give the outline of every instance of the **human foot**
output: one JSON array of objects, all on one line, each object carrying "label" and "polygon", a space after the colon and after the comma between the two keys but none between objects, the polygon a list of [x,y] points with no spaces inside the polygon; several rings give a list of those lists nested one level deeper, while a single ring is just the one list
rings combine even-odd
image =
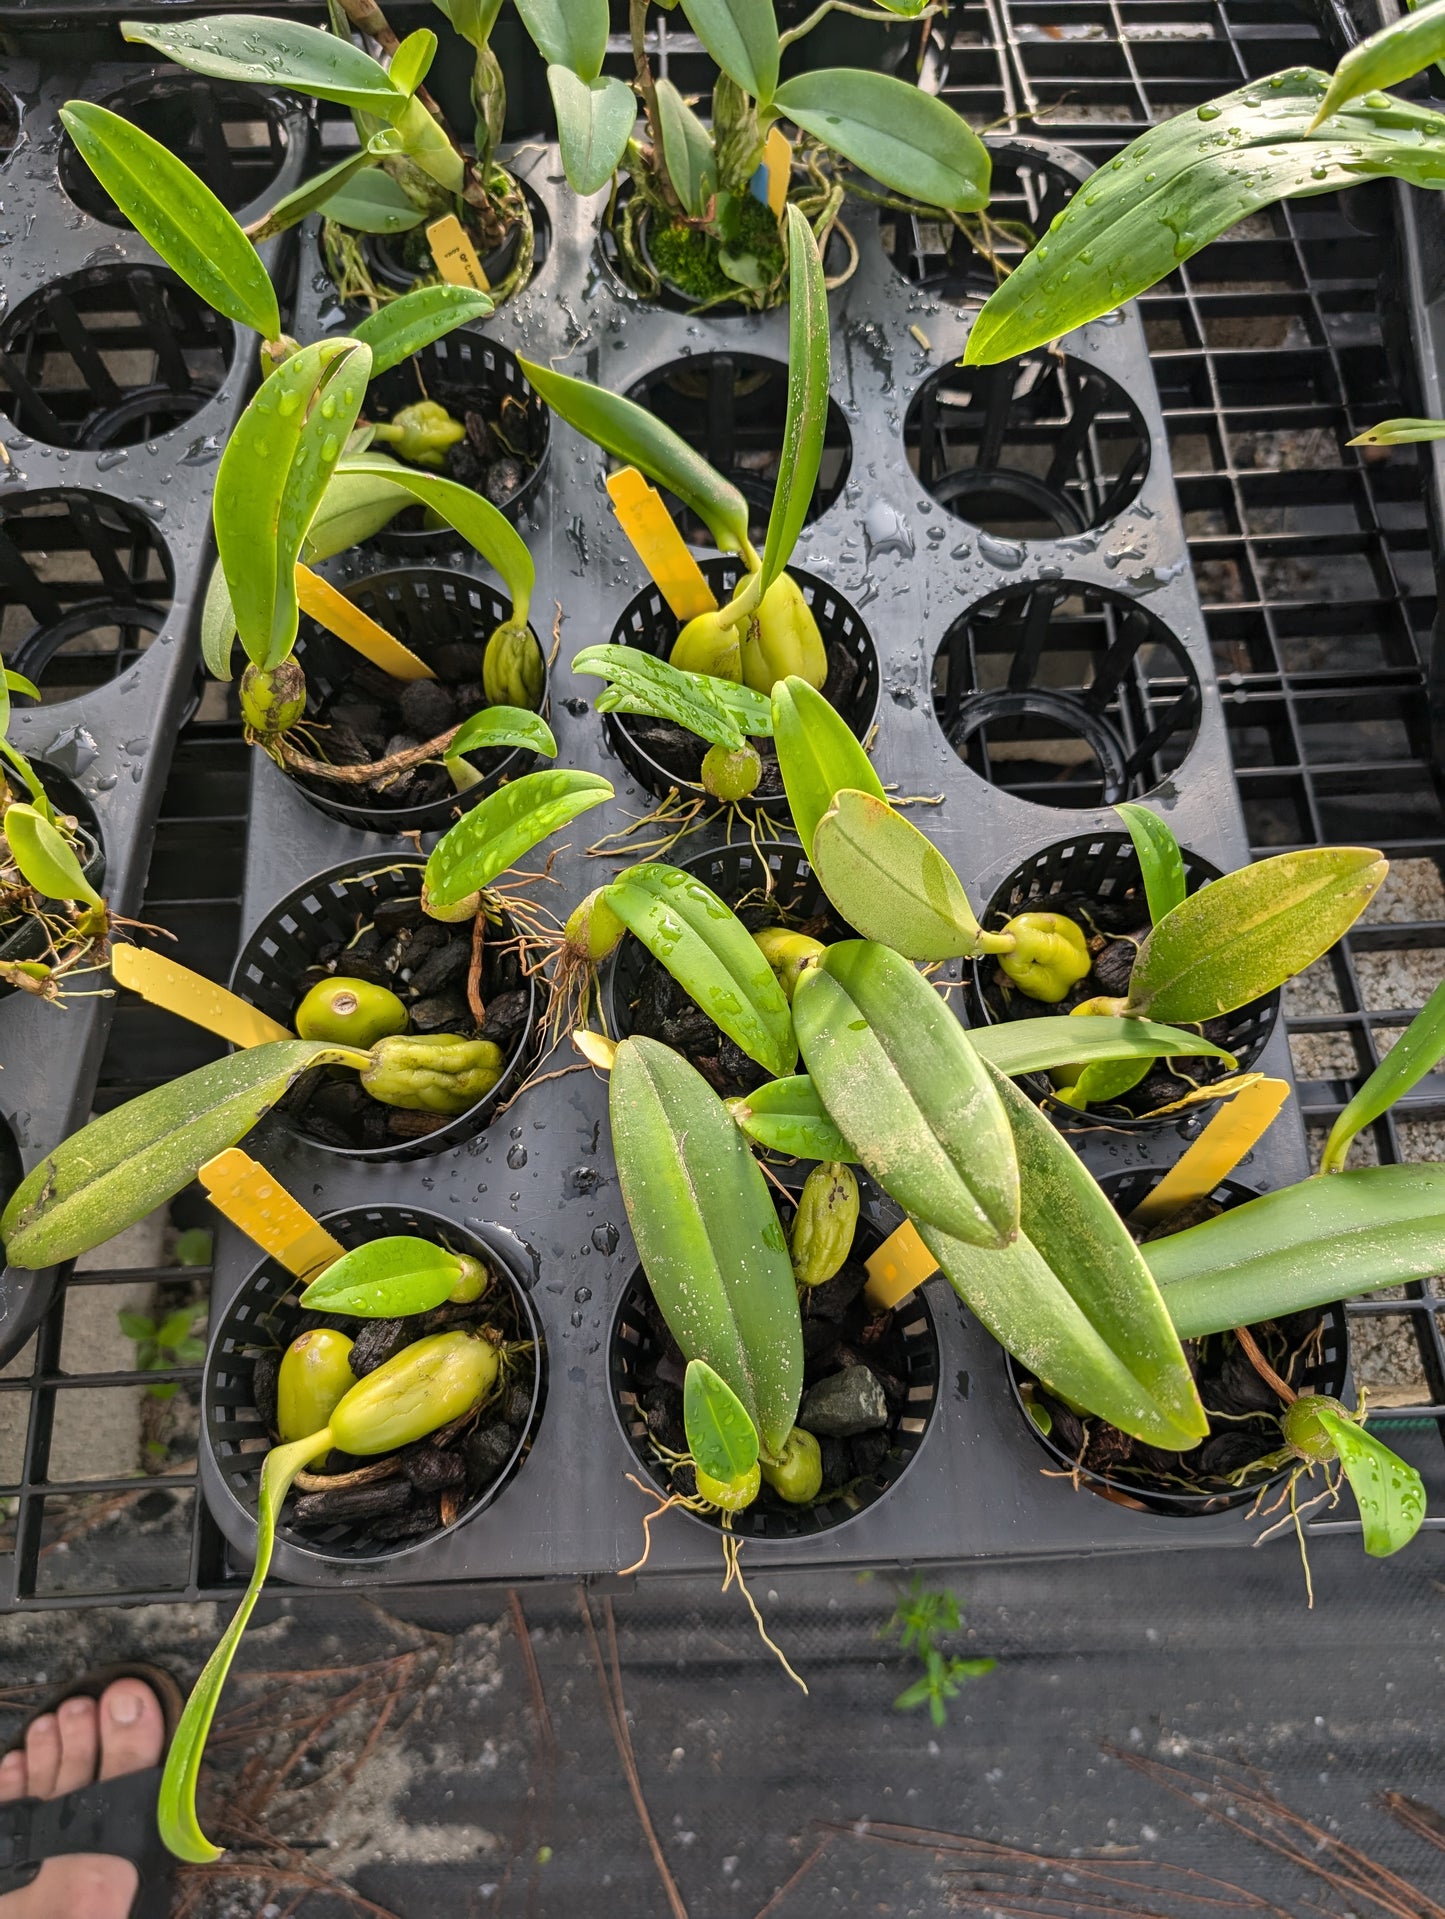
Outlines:
[{"label": "human foot", "polygon": [[[162,1711],[154,1692],[138,1679],[120,1679],[107,1688],[99,1702],[79,1696],[63,1702],[56,1713],[41,1716],[28,1728],[24,1748],[0,1759],[0,1805],[24,1798],[54,1799],[98,1780],[109,1780],[157,1765],[166,1739]],[[46,1861],[28,1886],[0,1897],[0,1919],[127,1919],[139,1884],[136,1867],[128,1860],[100,1854],[75,1854]]]}]

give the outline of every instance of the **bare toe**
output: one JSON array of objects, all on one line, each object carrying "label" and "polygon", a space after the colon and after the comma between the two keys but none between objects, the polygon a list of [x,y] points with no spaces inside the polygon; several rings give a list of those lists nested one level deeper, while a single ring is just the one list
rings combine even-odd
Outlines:
[{"label": "bare toe", "polygon": [[29,1795],[42,1799],[53,1797],[60,1760],[60,1741],[58,1723],[54,1714],[46,1714],[35,1719],[27,1730],[25,1745]]},{"label": "bare toe", "polygon": [[100,1705],[101,1779],[109,1779],[158,1764],[164,1744],[164,1720],[159,1702],[151,1688],[135,1678],[115,1681],[104,1693]]},{"label": "bare toe", "polygon": [[27,1769],[23,1750],[16,1750],[0,1758],[0,1804],[27,1797]]},{"label": "bare toe", "polygon": [[97,1705],[91,1698],[75,1697],[62,1702],[58,1710],[60,1745],[60,1759],[52,1796],[63,1796],[95,1781],[99,1745]]}]

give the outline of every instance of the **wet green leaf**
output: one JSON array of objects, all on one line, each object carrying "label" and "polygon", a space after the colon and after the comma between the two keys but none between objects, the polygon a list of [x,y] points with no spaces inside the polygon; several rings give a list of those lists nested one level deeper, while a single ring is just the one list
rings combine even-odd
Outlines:
[{"label": "wet green leaf", "polygon": [[346,1314],[364,1318],[403,1317],[432,1310],[446,1301],[463,1271],[456,1256],[434,1242],[413,1236],[399,1235],[375,1239],[347,1252],[311,1281],[301,1296],[301,1305],[314,1312]]},{"label": "wet green leaf", "polygon": [[688,1449],[700,1470],[723,1484],[731,1484],[749,1474],[758,1461],[758,1434],[745,1407],[727,1382],[702,1359],[689,1360],[684,1377],[683,1412]]},{"label": "wet green leaf", "polygon": [[[725,684],[709,675],[680,670],[641,649],[621,644],[604,643],[582,649],[571,662],[574,673],[600,676],[609,684],[596,701],[597,711],[631,713],[669,719],[701,738],[732,751],[741,750],[746,730],[722,695]],[[742,688],[770,717],[772,708],[764,697]]]},{"label": "wet green leaf", "polygon": [[1045,1016],[968,1029],[975,1051],[1010,1077],[1094,1062],[1151,1060],[1158,1057],[1214,1057],[1235,1068],[1234,1056],[1196,1034],[1142,1019],[1101,1016]]},{"label": "wet green leaf", "polygon": [[822,458],[827,421],[830,375],[830,324],[822,263],[811,227],[797,207],[789,204],[786,210],[790,282],[788,393],[783,445],[761,567],[760,593],[765,593],[790,560],[810,506]]},{"label": "wet green leaf", "polygon": [[457,327],[469,325],[492,314],[495,302],[485,292],[465,287],[441,284],[419,287],[377,309],[352,330],[352,337],[366,344],[372,352],[372,378],[388,370]]},{"label": "wet green leaf", "polygon": [[1388,446],[1430,441],[1445,438],[1445,421],[1423,418],[1396,418],[1384,421],[1349,440],[1346,444],[1353,446]]},{"label": "wet green leaf", "polygon": [[200,636],[203,661],[210,674],[217,680],[228,681],[233,677],[233,653],[237,634],[235,617],[223,568],[217,559],[212,568],[203,605]]},{"label": "wet green leaf", "polygon": [[706,217],[717,186],[717,170],[710,132],[669,80],[660,77],[655,84],[663,156],[669,177],[685,212],[696,219]]},{"label": "wet green leaf", "polygon": [[1445,981],[1440,982],[1424,1006],[1334,1122],[1321,1159],[1320,1172],[1335,1173],[1343,1167],[1356,1134],[1382,1117],[1389,1108],[1435,1067],[1445,1053]]},{"label": "wet green leaf", "polygon": [[425,890],[430,901],[443,908],[459,904],[474,892],[487,887],[535,846],[587,810],[613,796],[613,788],[607,780],[584,772],[555,769],[526,774],[486,796],[451,828],[431,852],[425,871]]},{"label": "wet green leaf", "polygon": [[13,803],[4,814],[2,831],[14,863],[29,886],[44,899],[59,901],[79,901],[98,908],[104,902],[86,878],[75,852],[64,834],[41,811],[26,803]]},{"label": "wet green leaf", "polygon": [[371,467],[360,471],[341,470],[334,472],[304,539],[300,558],[309,564],[334,556],[373,536],[412,502],[406,490],[378,476],[377,468],[388,456],[370,455]]},{"label": "wet green leaf", "polygon": [[888,188],[928,205],[956,211],[978,210],[987,205],[991,171],[989,152],[967,122],[942,100],[890,74],[835,67],[798,74],[778,89],[774,102],[776,110]]},{"label": "wet green leaf", "polygon": [[368,453],[343,459],[337,467],[337,475],[368,475],[381,486],[389,485],[410,494],[452,526],[501,575],[512,600],[512,622],[526,624],[536,571],[528,548],[505,515],[475,491],[452,480],[393,463],[382,456]]},{"label": "wet green leaf", "polygon": [[780,1453],[794,1424],[803,1378],[801,1322],[787,1242],[762,1173],[727,1110],[695,1069],[673,1051],[649,1039],[631,1036],[619,1044],[609,1083],[609,1114],[621,1190],[642,1266],[670,1330],[687,1359],[703,1359],[733,1388],[769,1453]]},{"label": "wet green leaf", "polygon": [[681,0],[683,12],[716,65],[754,100],[766,105],[777,90],[780,54],[778,29],[773,0]]},{"label": "wet green leaf", "polygon": [[346,181],[323,202],[319,210],[324,216],[353,231],[377,234],[394,234],[414,229],[427,217],[425,211],[405,193],[388,172],[378,167],[362,170]]},{"label": "wet green leaf", "polygon": [[548,68],[548,81],[557,119],[559,145],[566,178],[576,194],[591,195],[606,186],[622,161],[636,121],[636,100],[630,88],[615,75],[583,80],[567,66],[555,64]]},{"label": "wet green leaf", "polygon": [[409,98],[380,65],[349,40],[303,23],[278,17],[235,14],[180,23],[120,22],[123,38],[152,47],[168,59],[208,77],[273,88],[280,87],[368,112],[390,121],[400,118]]},{"label": "wet green leaf", "polygon": [[1413,77],[1445,55],[1445,14],[1438,5],[1430,5],[1402,15],[1349,49],[1339,62],[1309,128],[1311,132],[1349,103]]},{"label": "wet green leaf", "polygon": [[607,46],[609,15],[607,0],[516,0],[517,10],[528,33],[549,66],[559,66],[572,72],[585,83],[595,80],[600,73]]},{"label": "wet green leaf", "polygon": [[1130,834],[1140,865],[1151,924],[1156,924],[1187,897],[1187,885],[1181,849],[1171,829],[1160,816],[1142,805],[1126,801],[1113,808],[1123,820]]},{"label": "wet green leaf", "polygon": [[437,50],[437,35],[429,29],[419,28],[408,34],[392,55],[387,71],[392,85],[405,94],[413,96],[429,71]]},{"label": "wet green leaf", "polygon": [[385,155],[400,151],[396,133],[390,128],[371,136],[361,150],[311,178],[300,187],[276,202],[262,218],[244,231],[253,244],[257,245],[294,226],[308,214],[320,208],[360,173],[376,166]]},{"label": "wet green leaf", "polygon": [[977,948],[979,927],[957,875],[934,843],[884,800],[846,787],[835,795],[832,805],[817,823],[812,836],[811,861],[824,891],[843,919],[866,938],[886,943],[911,960],[936,961],[972,954]]},{"label": "wet green leaf", "polygon": [[130,223],[182,280],[216,311],[272,340],[282,331],[275,291],[254,246],[226,208],[202,181],[162,144],[105,107],[77,99],[60,108],[60,117],[83,159]]},{"label": "wet green leaf", "polygon": [[1362,1427],[1322,1406],[1315,1415],[1335,1442],[1342,1468],[1355,1496],[1362,1523],[1365,1553],[1379,1557],[1389,1556],[1410,1542],[1419,1530],[1426,1515],[1425,1485],[1419,1473]]},{"label": "wet green leaf", "polygon": [[799,676],[791,676],[771,688],[772,730],[795,832],[810,858],[818,820],[831,808],[838,792],[845,788],[860,791],[886,803],[884,788],[863,746],[825,697]]},{"label": "wet green leaf", "polygon": [[465,720],[447,748],[445,757],[450,760],[472,752],[501,747],[521,747],[547,757],[555,757],[557,750],[556,742],[550,728],[540,715],[523,708],[501,705],[486,708]]},{"label": "wet green leaf", "polygon": [[801,1159],[856,1164],[858,1158],[827,1114],[809,1075],[797,1075],[770,1080],[746,1095],[727,1102],[734,1119],[747,1138],[765,1149]]}]

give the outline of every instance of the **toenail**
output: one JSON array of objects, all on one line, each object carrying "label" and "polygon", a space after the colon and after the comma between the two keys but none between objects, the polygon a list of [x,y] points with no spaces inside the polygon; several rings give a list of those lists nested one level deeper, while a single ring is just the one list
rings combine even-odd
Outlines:
[{"label": "toenail", "polygon": [[116,1691],[109,1703],[109,1713],[112,1720],[118,1725],[132,1725],[140,1718],[142,1710],[142,1702],[138,1694],[130,1689]]},{"label": "toenail", "polygon": [[78,1720],[86,1715],[90,1708],[90,1701],[82,1697],[77,1697],[63,1702],[60,1708],[61,1714],[70,1721]]}]

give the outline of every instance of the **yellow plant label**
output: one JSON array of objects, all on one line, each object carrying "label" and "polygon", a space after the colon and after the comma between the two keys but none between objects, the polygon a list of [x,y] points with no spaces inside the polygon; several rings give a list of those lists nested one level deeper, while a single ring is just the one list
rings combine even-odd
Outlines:
[{"label": "yellow plant label", "polygon": [[305,1279],[343,1255],[345,1249],[267,1170],[241,1149],[231,1147],[202,1166],[198,1175],[212,1202],[224,1216],[297,1277]]},{"label": "yellow plant label", "polygon": [[1141,1228],[1158,1225],[1212,1192],[1268,1130],[1290,1094],[1285,1081],[1260,1076],[1222,1107],[1175,1165],[1131,1215],[1131,1224]]},{"label": "yellow plant label", "polygon": [[767,203],[775,217],[781,220],[791,179],[793,151],[790,143],[780,127],[775,123],[769,132],[764,150],[763,163],[767,171]]},{"label": "yellow plant label", "polygon": [[426,233],[432,257],[443,280],[451,284],[469,287],[482,291],[490,291],[490,283],[473,244],[456,214],[448,214],[429,224]]},{"label": "yellow plant label", "polygon": [[869,1304],[881,1311],[891,1308],[939,1270],[937,1262],[910,1221],[904,1221],[865,1263],[869,1278],[864,1292]]},{"label": "yellow plant label", "polygon": [[296,592],[301,609],[323,627],[394,678],[405,680],[436,679],[432,669],[329,582],[298,561],[295,568]]},{"label": "yellow plant label", "polygon": [[608,476],[606,484],[618,521],[673,613],[683,622],[717,607],[717,601],[705,577],[665,507],[659,494],[635,467],[626,467]]},{"label": "yellow plant label", "polygon": [[147,1000],[243,1048],[279,1040],[294,1040],[296,1034],[223,987],[153,950],[117,943],[112,947],[111,968],[116,983],[138,993]]}]

